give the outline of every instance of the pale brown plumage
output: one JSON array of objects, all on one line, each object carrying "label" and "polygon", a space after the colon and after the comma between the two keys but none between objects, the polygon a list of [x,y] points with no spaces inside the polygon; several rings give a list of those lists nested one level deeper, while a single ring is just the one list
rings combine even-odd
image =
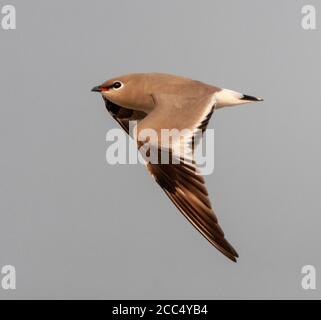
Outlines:
[{"label": "pale brown plumage", "polygon": [[[236,92],[222,89],[189,79],[165,74],[132,74],[112,79],[93,89],[102,93],[108,111],[127,133],[129,133],[129,121],[134,120],[138,121],[137,133],[146,128],[151,128],[157,132],[163,129],[171,129],[175,128],[179,130],[186,128],[193,130],[200,129],[204,131],[215,108],[240,104],[252,101],[260,101],[261,99],[240,94]],[[234,248],[228,243],[213,211],[205,185],[204,179],[198,174],[198,170],[193,159],[188,161],[175,154],[180,160],[179,164],[146,163],[147,169],[154,177],[157,182],[179,210],[209,242],[230,259],[235,262],[238,255]],[[196,143],[191,136],[190,146],[194,147]],[[164,151],[173,155],[170,148]],[[163,153],[164,149],[157,151]]]}]

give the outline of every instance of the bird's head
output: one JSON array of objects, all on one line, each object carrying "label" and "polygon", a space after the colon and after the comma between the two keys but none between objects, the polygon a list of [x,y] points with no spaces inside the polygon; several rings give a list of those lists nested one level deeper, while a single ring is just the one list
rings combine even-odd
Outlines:
[{"label": "bird's head", "polygon": [[152,97],[150,93],[146,88],[146,79],[140,74],[131,74],[129,75],[116,77],[107,81],[100,85],[96,86],[91,90],[94,92],[100,92],[105,99],[109,100],[114,103],[124,107],[142,107],[151,105],[152,101]]}]

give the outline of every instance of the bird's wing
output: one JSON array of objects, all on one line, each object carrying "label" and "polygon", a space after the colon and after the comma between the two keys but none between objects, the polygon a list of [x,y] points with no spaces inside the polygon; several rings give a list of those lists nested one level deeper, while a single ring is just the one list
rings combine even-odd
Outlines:
[{"label": "bird's wing", "polygon": [[106,108],[108,111],[112,116],[121,126],[129,135],[129,122],[132,121],[139,121],[143,119],[147,114],[141,111],[140,111],[124,108],[110,101],[103,97],[104,103],[105,101]]},{"label": "bird's wing", "polygon": [[[199,172],[194,161],[189,159],[180,158],[180,164],[171,163],[167,164],[147,162],[147,167],[149,171],[171,200],[181,212],[206,239],[220,251],[230,259],[235,262],[238,255],[234,248],[228,243],[213,211],[208,195],[203,177],[199,175]],[[145,117],[138,125],[138,131],[144,128],[152,128],[157,131],[163,128],[171,129],[175,128],[181,130],[187,127],[190,129],[200,129],[204,131],[214,110],[215,100],[212,95],[198,99],[181,99],[177,97],[163,96],[154,97],[157,105],[154,110]],[[165,151],[172,155],[172,150],[165,148]],[[157,147],[159,153],[163,153],[164,149]],[[195,145],[191,143],[192,147]]]}]

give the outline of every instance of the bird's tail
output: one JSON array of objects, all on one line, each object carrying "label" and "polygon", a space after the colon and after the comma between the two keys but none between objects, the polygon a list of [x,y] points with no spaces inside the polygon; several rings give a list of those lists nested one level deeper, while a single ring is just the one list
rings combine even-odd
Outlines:
[{"label": "bird's tail", "polygon": [[252,102],[256,102],[263,101],[263,99],[261,98],[256,97],[240,93],[232,90],[226,89],[221,89],[221,90],[215,93],[216,99],[216,108],[221,108],[227,106],[233,106],[247,103]]}]

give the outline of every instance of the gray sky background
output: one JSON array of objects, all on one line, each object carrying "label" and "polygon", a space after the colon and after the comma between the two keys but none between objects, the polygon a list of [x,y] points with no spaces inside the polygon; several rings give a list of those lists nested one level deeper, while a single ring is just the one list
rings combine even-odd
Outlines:
[{"label": "gray sky background", "polygon": [[[317,282],[317,291],[304,291],[301,287],[301,267],[310,263],[321,273],[320,241],[321,209],[320,89],[321,75],[320,58],[321,54],[320,29],[305,32],[301,27],[301,9],[304,4],[315,4],[317,11],[317,26],[321,16],[320,1],[264,1],[149,1],[39,1],[0,1],[0,6],[10,3],[17,7],[17,31],[0,31],[1,52],[0,71],[1,106],[0,111],[0,267],[6,264],[15,265],[17,273],[17,289],[13,291],[0,290],[0,298],[108,298],[194,298],[218,299],[225,298],[319,298],[321,285]],[[108,114],[100,97],[89,91],[93,86],[111,77],[131,72],[148,72],[153,71],[183,75],[216,85],[265,98],[263,103],[218,110],[208,126],[215,129],[215,172],[205,178],[215,211],[228,238],[240,254],[239,262],[235,265],[208,244],[181,215],[141,165],[109,166],[105,160],[107,130],[118,126]]]}]

